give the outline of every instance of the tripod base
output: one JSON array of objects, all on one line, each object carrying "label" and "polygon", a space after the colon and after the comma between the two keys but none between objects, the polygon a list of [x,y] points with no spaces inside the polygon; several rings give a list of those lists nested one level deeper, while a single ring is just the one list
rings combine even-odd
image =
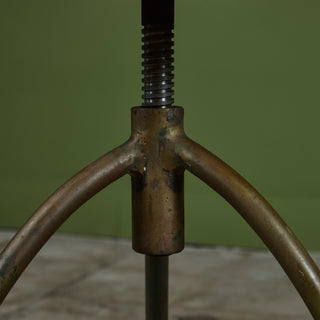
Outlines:
[{"label": "tripod base", "polygon": [[99,159],[73,177],[47,200],[26,223],[0,255],[0,304],[28,264],[44,244],[64,221],[81,205],[99,191],[125,174],[130,174],[132,178],[133,200],[133,248],[138,252],[147,255],[146,264],[147,320],[162,320],[167,318],[168,260],[167,256],[181,251],[184,245],[183,226],[183,173],[185,169],[198,177],[228,201],[242,216],[264,242],[278,261],[300,294],[315,319],[320,320],[320,272],[316,265],[290,229],[266,200],[245,180],[236,172],[221,160],[187,137],[183,130],[183,108],[133,108],[132,113],[132,134],[127,142]]}]

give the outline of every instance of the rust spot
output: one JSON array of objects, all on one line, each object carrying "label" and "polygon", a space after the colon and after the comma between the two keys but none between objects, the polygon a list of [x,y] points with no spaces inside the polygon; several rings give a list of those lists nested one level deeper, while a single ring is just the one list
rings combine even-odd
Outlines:
[{"label": "rust spot", "polygon": [[38,230],[35,228],[34,228],[30,230],[28,234],[30,236],[32,236],[36,234]]},{"label": "rust spot", "polygon": [[158,135],[158,139],[160,140],[166,136],[168,131],[167,127],[162,127],[159,131]]},{"label": "rust spot", "polygon": [[183,186],[184,182],[183,175],[179,174],[180,175],[176,175],[169,171],[165,169],[163,169],[163,170],[166,175],[166,179],[167,185],[173,192],[178,194],[179,193],[183,191]]},{"label": "rust spot", "polygon": [[158,181],[157,180],[153,180],[151,183],[152,190],[153,189],[155,189],[158,185]]},{"label": "rust spot", "polygon": [[175,118],[174,110],[170,110],[168,113],[167,118],[168,121],[170,122],[174,120]]},{"label": "rust spot", "polygon": [[179,231],[172,239],[173,241],[177,241],[179,238],[181,234],[181,231]]},{"label": "rust spot", "polygon": [[9,257],[0,256],[0,260],[4,260],[4,262],[0,271],[0,278],[1,278],[5,281],[11,284],[14,284],[17,280],[19,276],[17,273],[17,266],[15,265],[12,266],[13,262],[14,259],[15,261],[15,255],[13,255]]},{"label": "rust spot", "polygon": [[158,143],[159,145],[158,150],[158,154],[160,157],[161,150],[165,150],[165,141],[164,139],[167,135],[167,127],[164,127],[160,129],[158,133]]}]

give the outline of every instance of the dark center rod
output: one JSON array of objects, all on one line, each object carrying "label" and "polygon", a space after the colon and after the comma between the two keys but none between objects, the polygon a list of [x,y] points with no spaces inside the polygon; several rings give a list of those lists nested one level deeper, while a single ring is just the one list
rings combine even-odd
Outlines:
[{"label": "dark center rod", "polygon": [[174,8],[174,0],[142,0],[142,6],[143,44],[142,49],[143,65],[143,96],[143,107],[154,107],[159,108],[172,107],[174,102],[173,79],[173,48]]},{"label": "dark center rod", "polygon": [[151,256],[145,255],[145,267],[146,297],[146,320],[168,320],[168,256]]},{"label": "dark center rod", "polygon": [[[174,102],[173,93],[173,48],[174,8],[174,0],[142,0],[143,47],[143,64],[143,97],[142,107],[159,108],[165,108],[172,107]],[[145,255],[145,284],[146,306],[146,320],[168,320],[168,256],[153,256]]]}]

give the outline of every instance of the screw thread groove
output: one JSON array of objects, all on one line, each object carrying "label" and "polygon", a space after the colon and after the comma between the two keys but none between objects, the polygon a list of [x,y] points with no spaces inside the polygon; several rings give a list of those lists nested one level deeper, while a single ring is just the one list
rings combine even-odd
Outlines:
[{"label": "screw thread groove", "polygon": [[173,86],[173,71],[174,69],[173,64],[174,60],[172,56],[174,52],[172,48],[174,44],[173,40],[173,25],[145,25],[143,31],[143,47],[142,45],[143,53],[142,55],[143,59],[142,67],[144,68],[142,72],[143,76],[143,93],[142,97],[144,101],[142,105],[145,107],[171,107],[174,102],[173,95],[174,95]]}]

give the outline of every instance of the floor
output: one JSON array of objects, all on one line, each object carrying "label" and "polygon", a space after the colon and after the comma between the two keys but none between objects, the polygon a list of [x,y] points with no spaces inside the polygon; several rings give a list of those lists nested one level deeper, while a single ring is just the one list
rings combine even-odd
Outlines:
[{"label": "floor", "polygon": [[[130,241],[99,237],[77,236],[58,234],[51,239],[29,266],[0,308],[0,319],[14,320],[71,320],[76,319],[105,320],[144,319],[144,257],[132,251]],[[213,248],[187,246],[182,253],[170,257],[170,307],[169,316],[170,320],[288,320],[308,320],[312,319],[302,301],[284,273],[270,254],[264,251],[235,248],[211,247]],[[0,247],[4,246],[14,233],[0,229]],[[314,253],[313,257],[320,266],[320,253]]]}]

